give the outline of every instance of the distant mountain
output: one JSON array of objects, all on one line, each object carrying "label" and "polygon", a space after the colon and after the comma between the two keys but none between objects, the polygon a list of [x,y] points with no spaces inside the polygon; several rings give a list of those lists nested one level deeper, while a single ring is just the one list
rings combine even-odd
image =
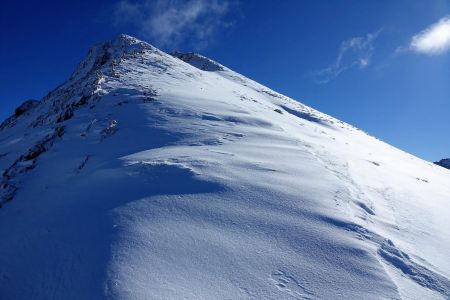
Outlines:
[{"label": "distant mountain", "polygon": [[450,159],[448,158],[446,159],[442,159],[439,161],[434,163],[445,168],[450,169]]},{"label": "distant mountain", "polygon": [[92,47],[70,78],[39,101],[27,101],[0,125],[0,299],[450,299],[450,172],[388,145],[343,122],[304,105],[257,83],[208,58],[195,53],[165,53],[147,43],[123,34],[114,40]]}]

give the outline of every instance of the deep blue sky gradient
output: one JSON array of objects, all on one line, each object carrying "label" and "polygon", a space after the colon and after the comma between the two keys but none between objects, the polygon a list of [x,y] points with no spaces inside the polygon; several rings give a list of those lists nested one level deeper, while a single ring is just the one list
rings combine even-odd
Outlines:
[{"label": "deep blue sky gradient", "polygon": [[[358,127],[397,147],[428,160],[436,160],[450,155],[450,53],[437,56],[428,56],[407,52],[398,54],[395,49],[407,45],[413,35],[450,13],[450,1],[442,0],[376,0],[318,1],[297,0],[267,1],[247,0],[233,5],[225,19],[233,25],[219,30],[207,47],[201,53],[275,90]],[[4,119],[24,100],[30,98],[39,99],[67,78],[92,44],[111,39],[121,33],[135,35],[157,46],[161,46],[141,34],[137,28],[128,24],[117,25],[113,17],[115,1],[30,1],[10,1],[2,3],[0,9],[0,119]],[[341,43],[353,37],[365,36],[378,30],[382,30],[373,44],[374,49],[371,63],[366,69],[352,68],[325,84],[318,84],[314,79],[313,72],[327,67],[335,61]],[[187,36],[185,42],[177,46],[178,50],[194,50]],[[176,50],[163,47],[166,51]]]}]

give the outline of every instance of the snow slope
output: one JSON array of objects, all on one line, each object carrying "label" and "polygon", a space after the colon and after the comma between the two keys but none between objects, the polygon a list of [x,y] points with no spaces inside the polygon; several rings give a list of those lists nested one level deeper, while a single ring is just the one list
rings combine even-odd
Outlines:
[{"label": "snow slope", "polygon": [[0,190],[0,299],[446,299],[450,299],[450,171],[394,148],[349,125],[301,104],[252,81],[207,58],[191,53],[169,55],[132,37],[122,35],[115,40],[93,47],[69,80],[51,92],[39,102],[30,102],[0,126],[0,168],[3,172]]}]

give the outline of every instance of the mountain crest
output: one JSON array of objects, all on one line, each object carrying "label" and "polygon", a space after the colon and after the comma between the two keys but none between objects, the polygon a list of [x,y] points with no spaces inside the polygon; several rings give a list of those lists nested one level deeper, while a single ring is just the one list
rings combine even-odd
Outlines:
[{"label": "mountain crest", "polygon": [[190,52],[184,53],[176,51],[171,53],[172,56],[176,57],[189,64],[201,70],[206,71],[224,71],[225,67],[215,61],[195,52]]},{"label": "mountain crest", "polygon": [[113,66],[118,64],[122,60],[128,58],[137,58],[147,51],[160,51],[149,44],[138,39],[125,34],[121,34],[116,38],[110,41],[96,45],[90,48],[86,57],[78,66],[73,74],[71,75],[70,80],[76,80],[82,78],[91,73],[97,71],[107,71],[108,67],[114,75]]}]

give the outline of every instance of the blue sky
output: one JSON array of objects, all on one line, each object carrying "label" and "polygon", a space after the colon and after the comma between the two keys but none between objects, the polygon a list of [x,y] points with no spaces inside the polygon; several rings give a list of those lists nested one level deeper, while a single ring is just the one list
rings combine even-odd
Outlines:
[{"label": "blue sky", "polygon": [[67,78],[92,44],[113,38],[121,32],[139,37],[164,50],[198,51],[271,88],[358,127],[395,146],[428,160],[435,160],[450,156],[450,83],[450,22],[447,18],[450,14],[450,0],[348,0],[344,1],[306,0],[263,1],[253,0],[240,1],[196,0],[150,0],[42,1],[10,1],[3,3],[0,12],[0,119],[7,117],[19,103],[29,98],[40,98]]}]

